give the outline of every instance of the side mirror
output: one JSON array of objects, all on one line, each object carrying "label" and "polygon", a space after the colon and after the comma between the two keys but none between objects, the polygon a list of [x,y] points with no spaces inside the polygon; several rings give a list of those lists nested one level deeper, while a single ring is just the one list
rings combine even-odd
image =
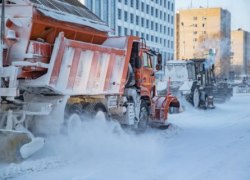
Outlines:
[{"label": "side mirror", "polygon": [[159,54],[157,56],[157,64],[161,65],[162,63],[162,56],[163,55]]},{"label": "side mirror", "polygon": [[162,70],[162,55],[160,54],[157,55],[157,59],[156,70],[158,71]]},{"label": "side mirror", "polygon": [[141,68],[142,64],[141,59],[138,57],[136,57],[135,60],[135,66],[137,69]]},{"label": "side mirror", "polygon": [[158,71],[162,70],[162,65],[161,64],[157,64],[156,67],[157,72]]}]

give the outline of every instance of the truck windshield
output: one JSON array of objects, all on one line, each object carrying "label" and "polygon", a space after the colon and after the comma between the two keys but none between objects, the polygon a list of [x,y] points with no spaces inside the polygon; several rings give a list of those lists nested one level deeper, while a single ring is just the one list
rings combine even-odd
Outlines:
[{"label": "truck windshield", "polygon": [[188,76],[189,79],[195,80],[195,69],[194,65],[191,64],[187,64]]},{"label": "truck windshield", "polygon": [[143,58],[142,56],[143,60],[144,67],[152,68],[151,60],[149,55],[145,52],[143,52]]}]

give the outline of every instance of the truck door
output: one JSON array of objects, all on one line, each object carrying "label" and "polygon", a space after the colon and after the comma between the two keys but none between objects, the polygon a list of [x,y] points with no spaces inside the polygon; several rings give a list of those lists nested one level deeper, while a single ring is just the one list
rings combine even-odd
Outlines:
[{"label": "truck door", "polygon": [[144,96],[151,96],[151,93],[153,93],[153,88],[155,85],[155,77],[153,69],[152,58],[147,52],[143,51],[142,52],[141,58],[142,60],[141,79],[141,95]]}]

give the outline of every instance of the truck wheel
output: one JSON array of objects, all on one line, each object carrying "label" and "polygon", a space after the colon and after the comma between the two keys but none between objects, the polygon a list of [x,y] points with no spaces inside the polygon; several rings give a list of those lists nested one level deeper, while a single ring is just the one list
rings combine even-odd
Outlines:
[{"label": "truck wheel", "polygon": [[88,106],[87,106],[86,110],[87,108],[87,113],[89,114],[89,118],[98,118],[102,119],[109,120],[109,118],[107,110],[105,106],[101,103],[96,103],[98,104],[91,104]]},{"label": "truck wheel", "polygon": [[143,132],[147,129],[149,118],[149,113],[147,104],[144,102],[142,102],[141,105],[139,117],[138,130],[142,132]]},{"label": "truck wheel", "polygon": [[195,88],[193,92],[193,106],[196,108],[198,108],[200,103],[200,94],[198,88]]},{"label": "truck wheel", "polygon": [[206,95],[204,105],[204,109],[207,109],[209,105],[208,101],[208,97]]},{"label": "truck wheel", "polygon": [[78,114],[74,113],[75,114],[71,114],[68,119],[67,122],[67,134],[70,134],[68,135],[75,133],[75,132],[79,132],[81,131],[81,127],[82,123],[80,116]]},{"label": "truck wheel", "polygon": [[74,132],[79,132],[81,128],[82,121],[80,116],[83,114],[83,109],[81,104],[74,104],[66,106],[65,111],[64,120],[64,124],[63,122],[61,132],[64,134],[70,135]]}]

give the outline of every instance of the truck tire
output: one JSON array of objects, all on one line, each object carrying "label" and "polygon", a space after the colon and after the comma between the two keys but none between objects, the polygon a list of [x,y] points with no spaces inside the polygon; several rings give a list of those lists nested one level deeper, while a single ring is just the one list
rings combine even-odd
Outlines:
[{"label": "truck tire", "polygon": [[195,108],[198,108],[200,104],[200,93],[197,87],[195,87],[193,91],[192,99],[192,103]]},{"label": "truck tire", "polygon": [[81,131],[82,121],[79,115],[75,113],[73,114],[71,114],[67,120],[67,134],[70,135],[76,132],[80,132]]},{"label": "truck tire", "polygon": [[204,104],[204,109],[207,109],[209,105],[208,100],[208,96],[206,94]]},{"label": "truck tire", "polygon": [[64,116],[64,121],[61,129],[61,133],[69,135],[71,135],[73,132],[80,131],[81,125],[82,125],[82,121],[81,117],[83,114],[83,106],[80,104],[67,104],[65,109]]},{"label": "truck tire", "polygon": [[87,114],[89,119],[98,118],[96,117],[101,118],[105,118],[105,120],[110,120],[109,116],[108,115],[107,109],[106,109],[105,105],[104,105],[101,103],[92,103],[94,104],[89,104],[86,108],[86,114]]},{"label": "truck tire", "polygon": [[142,101],[141,104],[139,117],[138,130],[138,131],[143,132],[147,129],[148,125],[149,117],[149,111],[147,103],[144,101]]}]

